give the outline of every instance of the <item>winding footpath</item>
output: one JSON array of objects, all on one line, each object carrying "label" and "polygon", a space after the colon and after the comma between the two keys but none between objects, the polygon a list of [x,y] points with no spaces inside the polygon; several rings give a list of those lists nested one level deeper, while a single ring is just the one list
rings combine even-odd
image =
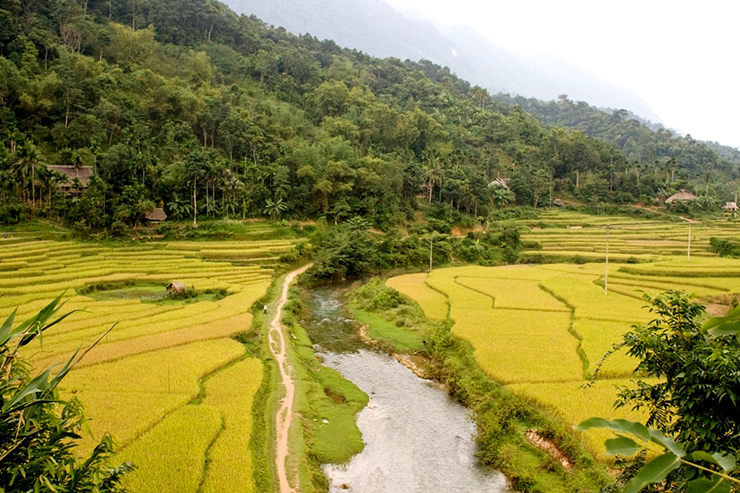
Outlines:
[{"label": "winding footpath", "polygon": [[276,458],[276,463],[281,493],[296,493],[295,489],[291,487],[287,477],[285,462],[289,452],[288,441],[288,436],[293,416],[292,411],[295,387],[290,374],[291,369],[286,359],[286,344],[281,319],[283,307],[287,300],[289,287],[295,278],[307,270],[311,265],[307,265],[287,275],[283,284],[282,293],[277,305],[275,315],[270,325],[269,336],[270,349],[278,364],[280,371],[282,383],[285,389],[285,395],[281,402],[281,405],[276,415],[276,433],[277,437]]}]

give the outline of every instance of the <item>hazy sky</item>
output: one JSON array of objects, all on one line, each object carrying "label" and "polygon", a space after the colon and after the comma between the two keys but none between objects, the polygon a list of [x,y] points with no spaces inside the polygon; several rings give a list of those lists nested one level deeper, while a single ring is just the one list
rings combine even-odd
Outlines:
[{"label": "hazy sky", "polygon": [[383,0],[394,6],[417,10],[439,23],[470,25],[497,45],[512,50],[535,50],[552,52],[606,80],[626,88],[641,97],[668,125],[701,140],[713,140],[740,147],[740,36],[740,0],[708,0],[689,2],[657,0],[486,0]]}]

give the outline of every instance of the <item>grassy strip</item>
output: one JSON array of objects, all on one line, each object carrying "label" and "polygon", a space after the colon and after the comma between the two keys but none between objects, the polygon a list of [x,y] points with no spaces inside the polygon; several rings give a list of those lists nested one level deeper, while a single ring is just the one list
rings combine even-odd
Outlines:
[{"label": "grassy strip", "polygon": [[[374,314],[379,317],[386,316],[391,324],[400,313],[406,313],[416,310],[415,316],[419,321],[415,329],[424,333],[425,353],[429,361],[428,370],[433,377],[446,385],[451,395],[473,411],[478,430],[477,441],[479,448],[478,456],[481,461],[502,471],[511,480],[513,487],[522,492],[594,492],[613,481],[604,466],[598,463],[568,427],[551,417],[487,376],[477,363],[469,344],[453,336],[450,331],[451,321],[437,323],[428,321],[416,304],[395,293],[403,301],[391,309],[385,303],[379,303]],[[569,472],[550,455],[530,444],[525,438],[526,429],[537,429],[540,435],[552,441],[573,461],[574,466]],[[369,284],[357,291],[365,291],[363,297],[367,300],[376,299],[390,287],[380,291]],[[376,296],[369,296],[369,289],[376,289]],[[363,303],[366,309],[373,304]]]},{"label": "grassy strip", "polygon": [[[353,309],[352,312],[356,320],[368,326],[367,334],[370,338],[379,343],[379,347],[388,352],[415,352],[424,351],[423,334],[413,326],[409,326],[401,318],[394,322],[388,320],[376,313],[360,309]],[[396,322],[402,321],[401,326]]]},{"label": "grassy strip", "polygon": [[277,480],[274,458],[275,450],[275,426],[274,417],[279,405],[279,397],[277,390],[279,386],[279,373],[276,361],[271,357],[268,334],[269,326],[269,319],[263,312],[263,306],[276,301],[283,278],[277,278],[269,287],[263,297],[254,302],[250,310],[252,314],[252,329],[236,339],[246,347],[249,354],[262,360],[263,371],[262,382],[253,399],[252,410],[252,432],[249,446],[252,452],[253,466],[253,477],[256,491],[274,491]]},{"label": "grassy strip", "polygon": [[539,288],[568,307],[571,312],[571,322],[569,328],[569,333],[575,337],[578,341],[578,345],[576,349],[576,352],[581,360],[583,365],[584,377],[586,381],[591,379],[590,369],[590,363],[586,354],[583,348],[583,336],[576,331],[574,325],[576,320],[575,307],[569,304],[567,300],[559,296],[554,292],[548,289],[540,283]]},{"label": "grassy strip", "polygon": [[203,405],[213,407],[221,413],[223,426],[222,431],[206,453],[206,465],[204,477],[199,490],[204,493],[226,491],[237,493],[250,493],[255,491],[253,481],[253,462],[249,444],[252,427],[252,419],[250,414],[243,411],[251,408],[255,392],[261,386],[262,366],[261,362],[254,358],[246,358],[223,370],[205,382],[206,396],[203,401]]},{"label": "grassy strip", "polygon": [[124,483],[128,490],[143,493],[159,493],[165,491],[196,491],[201,480],[204,468],[206,451],[221,430],[221,419],[217,410],[203,406],[185,406],[172,414],[143,436],[134,444],[119,455],[120,460],[131,461],[140,467],[124,479]]},{"label": "grassy strip", "polygon": [[305,330],[298,322],[298,315],[303,308],[300,302],[298,289],[292,288],[290,297],[284,308],[283,322],[289,329],[287,353],[293,367],[296,390],[295,411],[302,428],[302,434],[292,435],[294,439],[291,444],[291,455],[296,454],[292,463],[298,471],[300,491],[308,493],[327,491],[328,481],[321,468],[322,464],[328,463],[339,464],[347,462],[364,448],[362,436],[356,424],[355,415],[368,404],[368,396],[350,381],[345,379],[336,370],[323,366],[313,351],[312,344]]}]

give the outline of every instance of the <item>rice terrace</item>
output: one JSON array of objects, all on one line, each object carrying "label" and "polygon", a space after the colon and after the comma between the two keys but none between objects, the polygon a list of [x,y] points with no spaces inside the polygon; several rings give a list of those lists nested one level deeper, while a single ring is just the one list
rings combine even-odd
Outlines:
[{"label": "rice terrace", "polygon": [[[657,493],[740,493],[740,150],[734,117],[740,110],[733,68],[740,2],[633,9],[606,2],[433,2],[419,0],[7,0],[0,7],[0,493]],[[646,40],[668,40],[672,49],[645,50]]]},{"label": "rice terrace", "polygon": [[[18,305],[18,317],[27,317],[64,291],[67,302],[64,310],[75,311],[57,330],[51,330],[27,350],[37,366],[65,361],[74,350],[91,344],[113,323],[116,327],[77,367],[66,381],[65,394],[80,397],[93,419],[88,423],[93,436],[83,443],[88,451],[107,431],[114,434],[119,444],[121,459],[136,462],[138,469],[126,479],[132,491],[253,491],[253,461],[249,447],[252,425],[250,411],[255,394],[262,383],[262,362],[252,357],[234,337],[249,330],[252,323],[251,306],[265,294],[273,279],[272,265],[280,254],[293,248],[294,240],[154,243],[100,246],[88,242],[40,240],[32,233],[13,235],[3,241],[0,256],[2,312],[5,317]],[[166,284],[176,279],[198,294],[195,298],[164,297]],[[271,236],[272,230],[259,224],[249,229],[252,235]]]},{"label": "rice terrace", "polygon": [[[17,231],[2,241],[0,256],[2,317],[19,307],[18,317],[28,317],[61,292],[72,315],[25,350],[39,368],[64,361],[78,348],[90,345],[114,323],[112,331],[83,359],[65,380],[64,395],[78,397],[84,404],[91,434],[83,438],[83,451],[89,451],[106,432],[114,435],[119,446],[117,458],[135,463],[138,468],[124,480],[131,491],[257,491],[257,485],[273,484],[258,467],[268,467],[274,445],[254,442],[256,436],[266,439],[273,431],[268,419],[253,420],[274,411],[273,377],[258,349],[266,325],[260,303],[283,268],[279,257],[292,250],[302,239],[274,239],[278,231],[265,223],[251,223],[237,239],[209,241],[146,240],[118,243],[52,239],[55,234]],[[673,289],[693,293],[716,313],[725,313],[740,290],[740,261],[718,257],[708,250],[710,237],[734,237],[736,227],[718,220],[692,224],[690,255],[687,224],[554,211],[541,213],[536,221],[520,221],[524,239],[543,246],[523,253],[523,259],[539,263],[497,267],[455,266],[387,278],[386,285],[417,303],[429,321],[450,321],[453,335],[470,344],[477,363],[487,375],[555,419],[572,426],[592,416],[644,420],[644,415],[625,408],[613,410],[617,385],[629,385],[636,362],[622,351],[610,355],[596,372],[598,362],[633,324],[646,324],[651,318],[642,296]],[[591,430],[584,435],[585,447],[606,464],[613,463],[602,445],[612,432]],[[174,279],[188,287],[189,296],[166,296],[164,287]],[[606,253],[606,224],[610,225],[608,268],[602,260]],[[286,471],[291,485],[300,484],[296,469]],[[290,439],[288,454],[302,453]],[[259,392],[260,406],[253,410]]]}]

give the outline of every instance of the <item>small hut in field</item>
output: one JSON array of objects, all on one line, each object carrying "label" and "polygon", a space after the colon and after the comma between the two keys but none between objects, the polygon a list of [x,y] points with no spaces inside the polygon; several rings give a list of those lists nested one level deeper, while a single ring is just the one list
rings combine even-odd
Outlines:
[{"label": "small hut in field", "polygon": [[736,202],[726,202],[726,204],[721,208],[724,210],[728,212],[736,212],[740,209],[739,208]]},{"label": "small hut in field", "polygon": [[685,202],[695,200],[697,197],[690,191],[685,189],[681,189],[676,193],[665,200],[665,204],[672,204],[675,202]]},{"label": "small hut in field", "polygon": [[555,199],[552,204],[558,207],[564,207],[565,205],[564,201],[560,199]]},{"label": "small hut in field", "polygon": [[182,282],[178,281],[174,281],[167,285],[166,290],[168,295],[173,296],[183,295],[187,293],[187,286]]},{"label": "small hut in field", "polygon": [[167,216],[163,208],[159,207],[148,211],[145,215],[146,220],[151,223],[157,223],[162,222],[167,220]]}]

